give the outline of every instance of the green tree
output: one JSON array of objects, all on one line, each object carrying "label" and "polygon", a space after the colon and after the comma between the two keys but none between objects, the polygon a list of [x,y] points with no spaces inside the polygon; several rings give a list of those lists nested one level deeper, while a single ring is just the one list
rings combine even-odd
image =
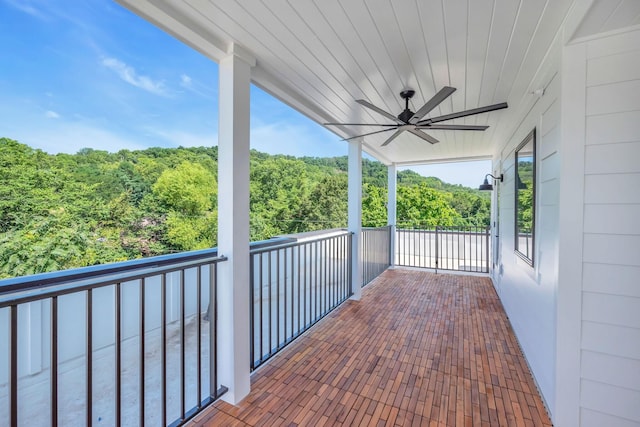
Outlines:
[{"label": "green tree", "polygon": [[381,227],[387,225],[387,211],[386,207],[387,201],[387,193],[386,189],[373,185],[367,184],[363,184],[362,215],[362,225],[366,227]]},{"label": "green tree", "polygon": [[428,187],[424,182],[423,184],[412,186],[402,186],[398,188],[398,201],[397,206],[398,224],[402,226],[421,227],[450,226],[454,225],[456,219],[460,217],[458,213],[450,206],[450,201],[453,196],[449,193],[443,193]]},{"label": "green tree", "polygon": [[296,219],[297,209],[308,196],[309,192],[309,180],[306,166],[302,161],[278,157],[266,159],[252,164],[250,179],[251,184],[250,199],[251,221],[251,239],[261,240],[269,238],[274,235],[290,233],[296,230],[297,218]]},{"label": "green tree", "polygon": [[189,250],[200,249],[214,246],[216,241],[217,227],[217,222],[214,210],[215,206],[216,184],[214,175],[198,163],[184,161],[175,168],[165,170],[153,186],[153,193],[161,203],[165,205],[168,210],[165,223],[166,229],[166,240],[177,250]]},{"label": "green tree", "polygon": [[346,227],[347,223],[347,178],[346,174],[329,175],[324,178],[314,187],[309,196],[303,203],[296,217],[305,219],[306,223],[298,224],[298,231],[306,231]]},{"label": "green tree", "polygon": [[167,169],[160,176],[152,188],[155,195],[168,209],[176,211],[186,215],[196,216],[212,209],[217,191],[217,186],[214,175],[199,164],[193,163],[188,161],[184,161],[174,169]]}]

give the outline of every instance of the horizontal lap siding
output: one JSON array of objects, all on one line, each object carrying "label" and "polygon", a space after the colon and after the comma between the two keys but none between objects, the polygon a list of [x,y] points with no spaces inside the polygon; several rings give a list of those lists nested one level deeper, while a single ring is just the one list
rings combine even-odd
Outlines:
[{"label": "horizontal lap siding", "polygon": [[[559,217],[560,153],[561,132],[560,93],[561,77],[557,70],[560,58],[552,53],[542,66],[549,71],[534,85],[546,88],[542,97],[527,97],[523,102],[530,102],[529,107],[518,111],[522,116],[514,117],[513,121],[518,124],[502,149],[500,155],[501,172],[505,181],[499,184],[499,226],[500,242],[499,265],[494,279],[498,292],[535,379],[551,414],[555,413],[556,351],[556,301]],[[521,259],[515,252],[515,149],[534,128],[536,132],[536,196],[534,262],[533,267]]]},{"label": "horizontal lap siding", "polygon": [[640,31],[633,31],[589,42],[587,63],[584,232],[581,379],[581,423],[586,426],[595,425],[626,426],[640,423],[640,160]]}]

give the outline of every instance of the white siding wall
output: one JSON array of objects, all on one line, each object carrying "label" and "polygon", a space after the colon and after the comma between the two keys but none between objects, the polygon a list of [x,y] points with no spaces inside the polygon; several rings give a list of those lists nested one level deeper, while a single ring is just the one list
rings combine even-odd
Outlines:
[{"label": "white siding wall", "polygon": [[[640,29],[601,36],[563,46],[554,54],[553,48],[539,69],[531,88],[547,87],[541,99],[527,97],[509,102],[515,107],[506,118],[515,124],[494,159],[494,166],[502,165],[505,181],[499,187],[500,245],[496,269],[492,273],[495,285],[554,422],[558,425],[609,426],[640,426]],[[534,127],[537,131],[537,172],[535,264],[532,268],[514,254],[514,149]]]},{"label": "white siding wall", "polygon": [[[501,244],[497,269],[493,273],[494,283],[540,390],[547,405],[553,414],[555,400],[556,298],[558,247],[557,243],[560,163],[559,158],[560,126],[560,101],[559,50],[557,45],[540,68],[545,71],[538,73],[536,87],[546,87],[542,97],[527,93],[507,118],[516,125],[503,146],[498,158],[494,159],[495,166],[501,163],[505,181],[499,185],[500,197],[499,227]],[[534,251],[535,262],[533,268],[514,253],[515,219],[515,149],[534,128],[536,129],[536,200],[535,244]]]},{"label": "white siding wall", "polygon": [[586,116],[584,180],[584,235],[582,299],[581,388],[581,424],[587,426],[603,425],[612,426],[640,425],[640,31],[631,31],[586,42]]}]

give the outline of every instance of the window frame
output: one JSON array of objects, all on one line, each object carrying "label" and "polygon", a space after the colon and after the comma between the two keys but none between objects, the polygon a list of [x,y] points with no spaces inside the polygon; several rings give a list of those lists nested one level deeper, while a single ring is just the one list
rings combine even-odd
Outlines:
[{"label": "window frame", "polygon": [[[537,187],[536,183],[537,171],[537,158],[536,129],[534,128],[523,140],[517,147],[514,153],[515,157],[514,200],[515,209],[514,222],[514,251],[521,259],[531,266],[534,267],[536,241],[535,237],[536,207],[536,203]],[[518,187],[519,181],[520,183],[518,168],[519,163],[518,154],[528,143],[532,143],[532,155],[527,157],[532,157],[532,177],[531,230],[531,252],[529,256],[521,250],[519,243],[520,230],[519,227],[519,211],[518,206],[520,190]]]}]

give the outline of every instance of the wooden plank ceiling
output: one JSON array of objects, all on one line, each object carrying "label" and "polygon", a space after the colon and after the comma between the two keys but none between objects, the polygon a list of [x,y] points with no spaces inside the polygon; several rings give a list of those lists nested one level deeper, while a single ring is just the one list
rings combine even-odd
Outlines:
[{"label": "wooden plank ceiling", "polygon": [[[294,0],[120,0],[125,6],[217,61],[226,55],[232,45],[239,46],[257,60],[252,76],[254,83],[317,122],[349,122],[390,123],[387,119],[356,103],[355,99],[364,99],[396,116],[405,108],[398,92],[409,88],[417,91],[409,106],[414,112],[445,85],[455,87],[457,91],[426,117],[440,115],[505,101],[513,106],[522,99],[570,8],[572,0]],[[364,150],[384,162],[402,164],[489,157],[493,154],[492,137],[501,126],[509,126],[504,119],[506,109],[476,116],[453,120],[445,124],[478,124],[491,126],[486,132],[432,130],[427,132],[441,141],[432,145],[406,132],[386,147],[380,147],[390,132],[365,138]],[[340,138],[380,130],[372,127],[328,127]]]}]

